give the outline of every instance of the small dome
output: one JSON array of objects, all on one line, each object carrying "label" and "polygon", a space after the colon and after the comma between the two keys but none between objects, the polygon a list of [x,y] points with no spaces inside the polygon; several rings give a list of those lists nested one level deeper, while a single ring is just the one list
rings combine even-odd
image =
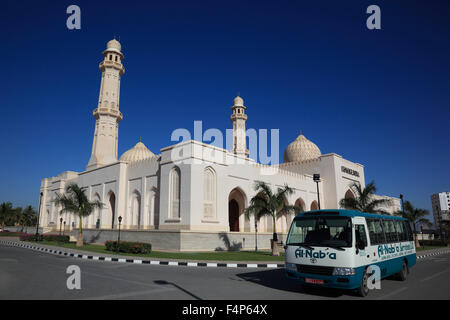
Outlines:
[{"label": "small dome", "polygon": [[297,138],[297,139],[290,143],[284,152],[284,162],[295,162],[316,159],[321,156],[321,152],[317,145],[312,142],[306,138],[302,133]]},{"label": "small dome", "polygon": [[115,49],[119,51],[120,53],[121,49],[121,45],[120,42],[115,39],[111,40],[107,43],[107,49]]},{"label": "small dome", "polygon": [[234,106],[238,106],[242,107],[244,106],[244,102],[242,98],[238,95],[234,100]]},{"label": "small dome", "polygon": [[124,153],[122,155],[119,160],[122,161],[130,162],[134,162],[151,158],[156,156],[141,142],[140,142],[135,145],[135,146]]}]

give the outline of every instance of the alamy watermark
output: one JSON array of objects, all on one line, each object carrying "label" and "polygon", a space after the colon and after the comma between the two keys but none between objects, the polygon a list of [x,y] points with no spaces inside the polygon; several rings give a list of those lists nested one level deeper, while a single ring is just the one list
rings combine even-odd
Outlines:
[{"label": "alamy watermark", "polygon": [[[173,146],[171,153],[171,161],[178,163],[191,163],[199,164],[205,161],[216,161],[223,162],[227,164],[246,164],[246,154],[252,159],[259,159],[259,164],[266,165],[278,164],[280,160],[279,153],[279,129],[260,129],[258,130],[251,128],[245,130],[241,129],[226,129],[224,134],[220,129],[212,128],[203,131],[203,121],[194,121],[194,130],[193,136],[187,128],[179,128],[174,130],[171,135],[171,141],[181,145],[179,146]],[[189,144],[182,144],[191,140],[206,144],[202,149],[201,154],[196,154]],[[241,136],[245,141],[238,145],[237,140],[237,136]],[[230,154],[237,149],[241,150],[236,155]],[[270,175],[270,169],[266,172]],[[269,140],[269,132],[270,134],[270,143]],[[242,150],[247,148],[249,150]]]},{"label": "alamy watermark", "polygon": [[66,12],[66,13],[71,15],[66,19],[66,25],[69,30],[80,30],[81,28],[81,10],[79,6],[75,5],[71,5],[67,7]]},{"label": "alamy watermark", "polygon": [[66,269],[66,273],[71,275],[67,278],[66,284],[67,288],[67,289],[72,290],[77,289],[75,290],[80,290],[81,288],[81,271],[79,266],[75,265],[71,265]]}]

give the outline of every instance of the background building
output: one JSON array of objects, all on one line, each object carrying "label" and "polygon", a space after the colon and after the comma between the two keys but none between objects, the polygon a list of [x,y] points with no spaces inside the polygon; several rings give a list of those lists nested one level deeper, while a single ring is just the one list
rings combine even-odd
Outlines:
[{"label": "background building", "polygon": [[433,214],[434,222],[436,228],[439,228],[440,226],[441,221],[450,222],[450,192],[440,192],[442,193],[437,193],[432,195],[431,198]]}]

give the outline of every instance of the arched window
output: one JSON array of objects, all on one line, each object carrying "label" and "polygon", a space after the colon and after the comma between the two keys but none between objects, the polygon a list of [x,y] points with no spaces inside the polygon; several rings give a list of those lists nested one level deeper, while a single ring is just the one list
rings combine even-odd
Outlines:
[{"label": "arched window", "polygon": [[212,168],[209,167],[205,169],[204,174],[204,218],[212,219],[216,217],[216,180],[215,173]]},{"label": "arched window", "polygon": [[169,217],[172,218],[179,218],[180,216],[180,172],[178,168],[174,167],[171,171],[169,177],[170,184],[169,211]]},{"label": "arched window", "polygon": [[[99,208],[95,208],[94,212],[92,214],[92,220],[91,225],[95,225],[97,228],[97,223],[98,221],[100,226],[101,216],[101,209]],[[96,193],[93,199],[95,201],[97,201],[101,202],[101,199],[98,193]]]},{"label": "arched window", "polygon": [[141,198],[140,193],[136,190],[132,193],[131,202],[131,225],[135,227],[140,228],[141,222]]},{"label": "arched window", "polygon": [[110,210],[109,212],[111,219],[111,228],[114,229],[115,221],[115,203],[116,201],[114,192],[110,191],[109,194],[109,206]]}]

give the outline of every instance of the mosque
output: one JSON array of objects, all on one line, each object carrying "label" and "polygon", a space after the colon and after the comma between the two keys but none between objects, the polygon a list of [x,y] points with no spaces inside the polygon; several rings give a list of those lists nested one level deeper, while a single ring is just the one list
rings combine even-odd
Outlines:
[{"label": "mosque", "polygon": [[[79,219],[70,214],[59,215],[60,210],[53,202],[57,193],[63,193],[68,184],[74,182],[85,189],[89,199],[101,201],[105,206],[83,220],[83,233],[86,241],[99,243],[116,239],[120,216],[121,240],[150,242],[155,249],[182,251],[203,250],[251,249],[258,243],[258,248],[269,248],[273,230],[272,219],[262,219],[255,224],[254,218],[247,220],[243,212],[255,192],[254,181],[265,181],[275,190],[287,184],[295,191],[287,201],[306,210],[323,209],[339,208],[339,199],[355,196],[349,185],[355,181],[365,186],[364,166],[350,161],[335,153],[321,154],[320,148],[301,134],[284,150],[283,163],[275,165],[263,165],[250,158],[246,140],[246,107],[242,98],[238,95],[234,100],[231,117],[233,132],[232,150],[228,150],[194,140],[184,141],[161,149],[159,154],[154,154],[141,141],[118,158],[118,135],[119,123],[123,117],[119,107],[121,78],[125,72],[121,44],[115,39],[108,42],[99,67],[102,73],[98,105],[93,114],[96,121],[91,156],[84,172],[66,171],[55,177],[46,178],[41,181],[40,225],[47,230],[59,230],[61,216],[66,223],[65,230],[76,235]],[[284,238],[294,216],[281,216],[276,221],[279,237]],[[389,199],[391,204],[383,209],[391,213],[400,209],[400,199],[377,195]],[[320,180],[317,184],[313,179],[313,174],[320,174]]]}]

